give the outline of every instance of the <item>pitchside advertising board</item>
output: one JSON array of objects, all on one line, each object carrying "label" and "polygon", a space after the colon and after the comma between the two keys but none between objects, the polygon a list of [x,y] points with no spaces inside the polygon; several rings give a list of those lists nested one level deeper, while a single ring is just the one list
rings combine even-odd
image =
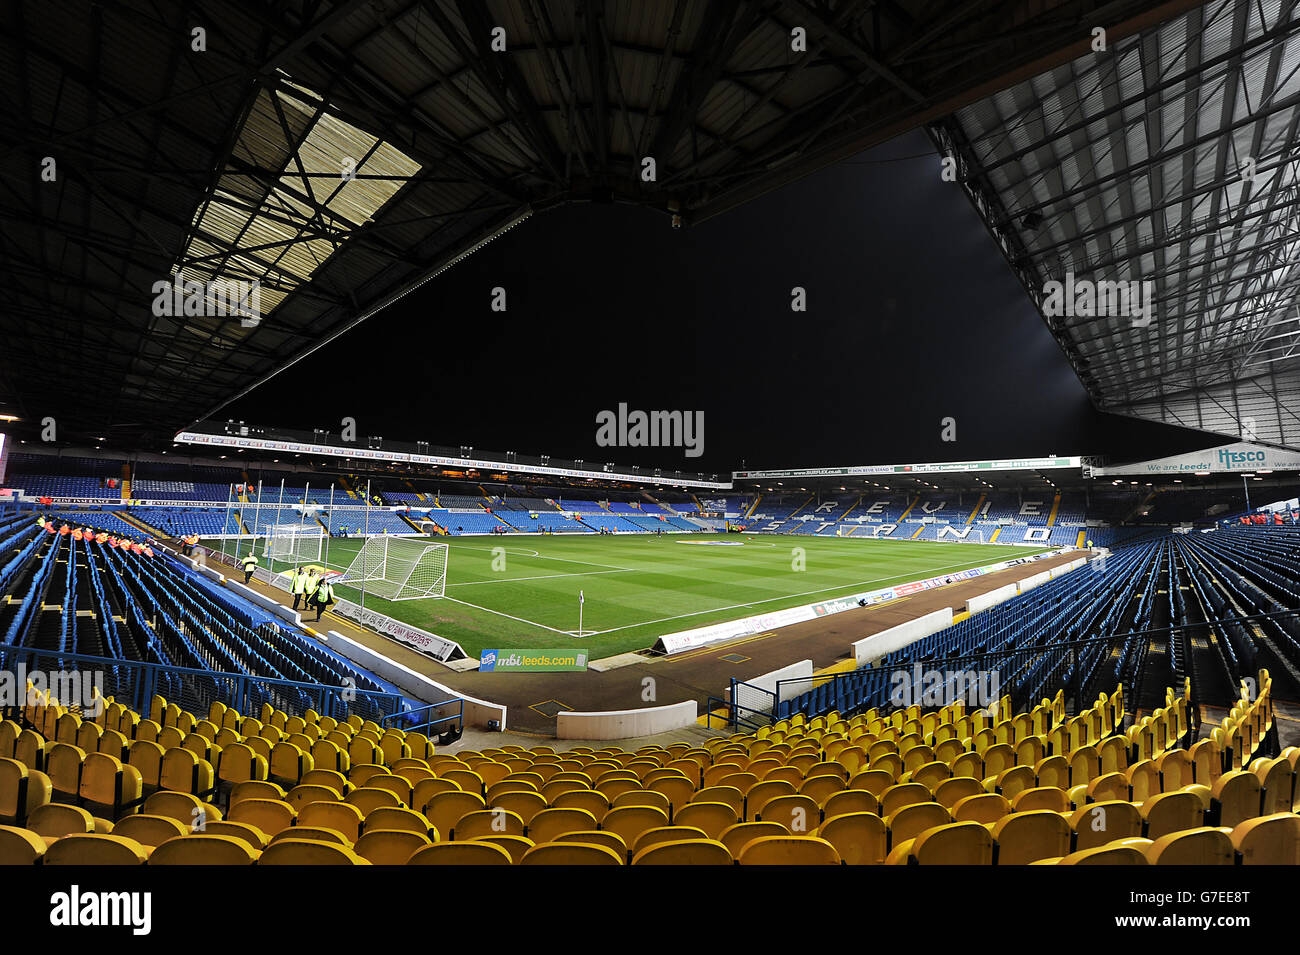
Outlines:
[{"label": "pitchside advertising board", "polygon": [[1237,473],[1253,473],[1259,471],[1300,471],[1300,452],[1239,442],[1190,453],[1129,464],[1106,467],[1094,467],[1085,471],[1084,477],[1128,476],[1197,473],[1210,474]]},{"label": "pitchside advertising board", "polygon": [[486,649],[481,652],[479,672],[550,672],[583,671],[587,670],[588,654],[586,650],[578,649],[569,650],[560,649]]},{"label": "pitchside advertising board", "polygon": [[1038,470],[1080,467],[1083,458],[1076,456],[1053,457],[955,462],[947,462],[804,469],[748,471],[733,472],[733,479],[801,478],[806,477],[841,476],[848,477],[855,476],[1020,470]]}]

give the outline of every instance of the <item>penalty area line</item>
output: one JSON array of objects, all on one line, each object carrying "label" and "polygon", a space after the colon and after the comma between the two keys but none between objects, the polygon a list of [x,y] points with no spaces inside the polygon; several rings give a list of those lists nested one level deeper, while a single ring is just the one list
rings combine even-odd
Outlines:
[{"label": "penalty area line", "polygon": [[444,595],[443,599],[458,603],[471,608],[507,618],[524,624],[546,630],[553,633],[565,635],[570,635],[571,632],[550,627],[539,623],[485,607],[452,597]]}]

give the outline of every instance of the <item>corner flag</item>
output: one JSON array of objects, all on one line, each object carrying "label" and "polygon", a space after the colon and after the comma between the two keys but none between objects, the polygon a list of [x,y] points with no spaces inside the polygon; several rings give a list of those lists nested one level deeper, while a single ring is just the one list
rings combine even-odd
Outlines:
[{"label": "corner flag", "polygon": [[585,599],[584,594],[582,590],[580,590],[580,604],[584,603]]}]

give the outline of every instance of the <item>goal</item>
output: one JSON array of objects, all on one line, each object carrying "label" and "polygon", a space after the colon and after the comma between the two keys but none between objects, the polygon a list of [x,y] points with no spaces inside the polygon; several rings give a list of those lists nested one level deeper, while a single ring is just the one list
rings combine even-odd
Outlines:
[{"label": "goal", "polygon": [[343,574],[335,579],[333,583],[355,587],[392,601],[425,598],[443,597],[449,547],[445,544],[385,535],[368,537]]},{"label": "goal", "polygon": [[266,538],[265,555],[272,560],[298,564],[313,562],[320,562],[322,553],[323,531],[319,524],[309,525],[289,525],[272,528]]}]

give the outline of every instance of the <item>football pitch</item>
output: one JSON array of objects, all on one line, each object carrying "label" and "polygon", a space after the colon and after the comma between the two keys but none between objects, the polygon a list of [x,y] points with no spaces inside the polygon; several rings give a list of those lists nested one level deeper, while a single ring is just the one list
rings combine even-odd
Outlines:
[{"label": "football pitch", "polygon": [[[367,593],[364,606],[458,642],[470,656],[485,648],[587,648],[592,659],[649,647],[661,635],[967,569],[1047,550],[985,544],[884,541],[803,536],[718,534],[656,535],[649,534],[438,538],[449,546],[447,579],[444,598],[387,601]],[[343,571],[361,546],[360,540],[330,539],[326,565]],[[346,599],[358,600],[356,590],[342,585],[335,590]],[[579,635],[579,592],[584,598]]]}]

